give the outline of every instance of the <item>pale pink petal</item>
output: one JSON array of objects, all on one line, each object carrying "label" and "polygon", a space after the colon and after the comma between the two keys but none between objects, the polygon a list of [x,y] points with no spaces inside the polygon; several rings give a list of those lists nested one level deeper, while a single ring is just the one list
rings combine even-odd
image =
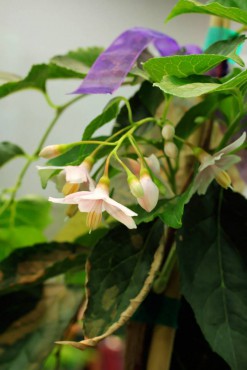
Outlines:
[{"label": "pale pink petal", "polygon": [[149,212],[153,209],[154,209],[158,201],[159,195],[159,190],[157,186],[155,184],[150,177],[145,175],[141,177],[140,181],[142,186],[144,190],[144,197],[136,199],[142,208]]},{"label": "pale pink petal", "polygon": [[102,206],[103,202],[102,200],[98,200],[93,202],[93,205],[88,214],[87,217],[86,223],[90,230],[94,230],[98,227],[101,222],[102,218]]},{"label": "pale pink petal", "polygon": [[202,172],[198,172],[198,173],[195,178],[193,187],[192,192],[193,193],[198,192],[199,195],[202,195],[206,193],[208,187],[215,177],[215,173],[212,169],[212,167],[209,167]]},{"label": "pale pink petal", "polygon": [[84,166],[66,166],[65,169],[66,177],[66,181],[70,182],[71,183],[80,183],[87,182],[88,180],[88,172]]},{"label": "pale pink petal", "polygon": [[145,157],[145,159],[147,163],[147,164],[153,173],[157,176],[160,174],[160,163],[157,157],[153,154],[152,153],[149,157]]},{"label": "pale pink petal", "polygon": [[219,158],[223,155],[222,154],[219,156],[216,157],[218,158],[212,157],[214,156],[209,155],[202,160],[201,164],[198,169],[199,172],[201,172],[205,170],[206,168],[211,166],[215,164],[216,160],[221,159]]},{"label": "pale pink petal", "polygon": [[96,201],[94,200],[87,200],[83,199],[78,202],[78,207],[80,212],[90,212],[92,209]]},{"label": "pale pink petal", "polygon": [[215,154],[219,154],[221,153],[226,154],[231,152],[238,148],[243,144],[246,139],[246,132],[244,132],[239,138],[229,145],[224,148]]},{"label": "pale pink petal", "polygon": [[[133,219],[118,207],[115,207],[115,206],[108,203],[104,202],[104,206],[106,211],[114,218],[125,225],[127,227],[130,229],[133,229],[137,227]],[[125,206],[124,208],[126,208]]]},{"label": "pale pink petal", "polygon": [[73,198],[69,199],[66,198],[68,197],[61,198],[57,198],[49,197],[48,200],[54,203],[69,204],[77,204],[78,202],[77,200]]},{"label": "pale pink petal", "polygon": [[128,216],[137,216],[137,214],[130,209],[117,202],[109,197],[106,199],[104,199],[105,210],[106,208],[106,204],[110,204],[109,205],[117,208],[123,212]]},{"label": "pale pink petal", "polygon": [[52,170],[63,169],[66,167],[64,166],[36,166],[38,170]]},{"label": "pale pink petal", "polygon": [[221,168],[221,169],[225,170],[229,168],[233,165],[241,161],[241,158],[239,156],[235,155],[226,155],[228,156],[223,156],[220,160],[216,162],[217,167]]},{"label": "pale pink petal", "polygon": [[140,171],[140,167],[141,167],[139,162],[131,158],[123,158],[123,161],[130,170],[135,176],[138,176]]}]

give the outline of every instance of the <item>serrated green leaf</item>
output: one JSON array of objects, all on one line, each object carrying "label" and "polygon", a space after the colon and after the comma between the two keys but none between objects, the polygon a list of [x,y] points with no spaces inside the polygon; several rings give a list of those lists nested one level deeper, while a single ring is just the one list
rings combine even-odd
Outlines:
[{"label": "serrated green leaf", "polygon": [[115,97],[108,103],[101,114],[99,115],[89,123],[85,129],[84,134],[83,132],[82,140],[86,140],[90,139],[97,129],[101,128],[103,126],[107,123],[114,119],[118,114],[119,110],[119,105],[123,98],[119,97]]},{"label": "serrated green leaf", "polygon": [[247,24],[247,9],[246,2],[242,0],[231,0],[211,1],[204,4],[200,2],[193,0],[179,0],[168,16],[166,20],[167,21],[181,14],[190,13],[202,13],[212,15],[216,15],[220,17],[227,18],[232,20],[243,24]]},{"label": "serrated green leaf", "polygon": [[1,331],[0,342],[0,366],[1,370],[17,370],[21,369],[30,370],[40,370],[43,362],[54,347],[54,342],[60,339],[76,313],[81,303],[83,297],[83,293],[81,289],[69,288],[54,283],[43,287],[39,286],[34,289],[11,294],[1,297],[0,302],[0,313],[4,320],[1,320],[0,331]]},{"label": "serrated green leaf", "polygon": [[18,156],[22,156],[25,155],[25,152],[18,146],[17,145],[10,142],[6,142],[0,142],[0,167],[10,160]]},{"label": "serrated green leaf", "polygon": [[[232,369],[245,370],[247,361],[247,354],[245,350],[247,343],[247,271],[246,266],[237,249],[246,249],[246,243],[240,236],[246,234],[247,210],[245,198],[230,191],[224,191],[215,186],[211,186],[206,196],[195,196],[186,208],[183,221],[183,228],[179,231],[177,239],[177,246],[182,286],[182,291],[192,307],[202,331],[213,350],[225,359]],[[239,204],[244,204],[235,214],[237,196]],[[230,215],[225,223],[226,212]],[[244,207],[245,213],[240,212]],[[234,231],[230,228],[234,226]]]},{"label": "serrated green leaf", "polygon": [[[209,93],[216,92],[222,92],[235,93],[240,94],[241,90],[245,90],[247,85],[247,71],[244,71],[239,74],[231,79],[223,83],[219,83],[219,80],[214,80],[207,76],[200,76],[192,75],[186,78],[180,78],[173,76],[165,76],[160,83],[153,84],[158,87],[166,93],[180,97],[185,98],[189,98],[198,96]],[[211,81],[218,81],[214,82]]]},{"label": "serrated green leaf", "polygon": [[50,243],[39,244],[32,247],[18,249],[0,263],[0,273],[2,277],[0,284],[0,296],[15,291],[19,291],[40,283],[52,277],[72,270],[72,269],[80,267],[83,275],[85,261],[89,251],[88,247],[80,245],[75,245],[68,243],[61,243],[54,242]]}]

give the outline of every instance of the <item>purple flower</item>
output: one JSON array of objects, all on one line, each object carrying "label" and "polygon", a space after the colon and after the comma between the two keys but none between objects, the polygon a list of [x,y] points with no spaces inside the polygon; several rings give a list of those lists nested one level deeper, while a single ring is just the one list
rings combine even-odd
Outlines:
[{"label": "purple flower", "polygon": [[143,50],[152,42],[162,56],[168,56],[178,53],[181,48],[177,42],[172,38],[160,32],[145,28],[137,27],[128,30],[124,32],[114,40],[112,44],[100,55],[79,87],[74,93],[77,94],[83,94],[112,93],[119,87]]}]

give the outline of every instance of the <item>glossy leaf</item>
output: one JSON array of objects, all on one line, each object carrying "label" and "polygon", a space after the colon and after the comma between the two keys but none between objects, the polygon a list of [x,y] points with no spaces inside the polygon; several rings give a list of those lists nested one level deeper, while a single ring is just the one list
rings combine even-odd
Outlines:
[{"label": "glossy leaf", "polygon": [[6,294],[10,292],[25,289],[34,285],[36,285],[51,277],[67,272],[77,267],[81,267],[81,273],[83,273],[85,261],[88,253],[88,248],[82,245],[77,244],[75,245],[68,243],[59,243],[53,242],[49,243],[39,244],[32,247],[25,248],[21,248],[15,251],[7,258],[0,262],[0,274],[1,278],[0,283],[0,295]]},{"label": "glossy leaf", "polygon": [[166,19],[169,20],[181,14],[190,13],[202,13],[210,15],[216,15],[223,18],[227,18],[232,20],[243,24],[247,24],[247,9],[246,2],[241,0],[233,0],[209,1],[204,4],[198,1],[192,0],[179,0]]},{"label": "glossy leaf", "polygon": [[65,286],[56,284],[50,284],[43,287],[39,286],[32,290],[23,291],[19,293],[13,293],[0,298],[0,313],[2,318],[0,326],[1,335],[0,338],[0,366],[1,370],[17,370],[21,369],[30,370],[40,370],[43,362],[54,347],[54,342],[61,338],[77,311],[81,303],[83,297],[83,293],[81,289],[66,288]]},{"label": "glossy leaf", "polygon": [[187,206],[183,221],[183,228],[179,231],[177,239],[177,246],[182,286],[182,291],[192,307],[202,331],[214,351],[223,357],[232,369],[245,370],[247,361],[247,354],[245,350],[247,343],[247,271],[245,263],[238,251],[246,249],[246,242],[247,202],[245,198],[230,191],[224,191],[217,186],[212,185],[205,196],[195,196]]},{"label": "glossy leaf", "polygon": [[130,318],[149,291],[156,272],[160,265],[163,253],[163,246],[161,239],[164,231],[162,223],[159,220],[150,227],[140,225],[136,231],[129,231],[120,226],[111,231],[105,238],[94,247],[89,257],[87,267],[88,265],[87,301],[87,305],[83,320],[84,332],[86,339],[80,342],[62,342],[81,349],[85,349],[85,346],[94,346],[99,341],[112,333],[120,327]]},{"label": "glossy leaf", "polygon": [[214,80],[207,76],[200,76],[192,75],[186,78],[180,78],[173,76],[165,76],[160,83],[153,84],[158,87],[163,91],[172,95],[185,98],[189,98],[198,96],[209,93],[215,92],[219,92],[238,93],[240,88],[245,89],[247,85],[247,71],[244,71],[239,74],[231,79],[221,84],[220,84],[218,80]]},{"label": "glossy leaf", "polygon": [[0,143],[0,167],[10,160],[18,156],[22,156],[25,155],[24,151],[18,146],[17,145],[10,142],[6,142],[6,141]]}]

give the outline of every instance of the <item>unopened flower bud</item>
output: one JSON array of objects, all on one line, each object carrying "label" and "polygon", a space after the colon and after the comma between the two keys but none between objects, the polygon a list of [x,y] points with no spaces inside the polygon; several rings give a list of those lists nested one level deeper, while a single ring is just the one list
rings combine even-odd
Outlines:
[{"label": "unopened flower bud", "polygon": [[223,170],[219,172],[215,177],[215,179],[220,186],[226,189],[231,185],[231,179],[227,172]]},{"label": "unopened flower bud", "polygon": [[167,156],[167,157],[175,159],[178,155],[178,149],[176,145],[172,142],[168,142],[166,143],[165,143],[164,147],[164,151]]},{"label": "unopened flower bud", "polygon": [[137,198],[140,198],[144,196],[144,191],[140,181],[138,179],[135,175],[131,174],[129,174],[127,179],[130,189],[131,193]]},{"label": "unopened flower bud", "polygon": [[165,140],[172,140],[174,136],[175,132],[175,127],[170,124],[166,124],[162,129],[162,135]]},{"label": "unopened flower bud", "polygon": [[40,151],[39,156],[45,158],[50,159],[58,156],[62,154],[71,148],[71,145],[63,144],[59,144],[57,145],[53,145],[47,146]]}]

